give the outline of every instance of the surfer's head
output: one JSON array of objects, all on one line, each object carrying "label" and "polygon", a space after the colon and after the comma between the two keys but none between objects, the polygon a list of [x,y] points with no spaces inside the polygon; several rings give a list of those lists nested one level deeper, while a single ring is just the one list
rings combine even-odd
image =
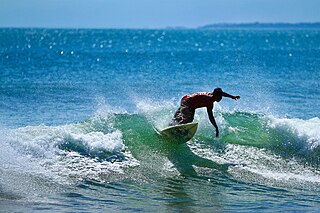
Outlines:
[{"label": "surfer's head", "polygon": [[213,92],[214,98],[215,101],[220,102],[222,98],[223,92],[221,88],[215,88]]}]

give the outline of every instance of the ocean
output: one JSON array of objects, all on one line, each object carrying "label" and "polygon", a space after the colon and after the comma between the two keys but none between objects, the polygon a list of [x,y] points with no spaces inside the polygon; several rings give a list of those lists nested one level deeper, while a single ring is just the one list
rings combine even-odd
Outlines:
[{"label": "ocean", "polygon": [[[0,28],[0,212],[211,212],[245,212],[320,211],[320,29],[148,29],[36,29]],[[220,130],[220,137],[216,138],[214,129],[210,123],[205,109],[197,109],[194,121],[199,123],[199,128],[193,139],[185,144],[179,145],[164,139],[155,132],[154,128],[161,129],[167,126],[179,105],[182,95],[212,90],[218,86],[228,93],[242,97],[236,101],[226,98],[214,105],[214,114]]]}]

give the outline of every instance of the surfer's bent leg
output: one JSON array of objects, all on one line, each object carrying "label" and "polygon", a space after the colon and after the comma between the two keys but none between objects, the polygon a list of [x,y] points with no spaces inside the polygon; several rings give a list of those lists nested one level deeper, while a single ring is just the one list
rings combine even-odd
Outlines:
[{"label": "surfer's bent leg", "polygon": [[194,118],[195,110],[192,108],[188,106],[189,107],[183,107],[185,108],[181,109],[182,119],[183,120],[178,123],[180,124],[190,123],[192,122]]},{"label": "surfer's bent leg", "polygon": [[182,119],[181,107],[179,107],[179,108],[176,112],[173,119],[172,120],[169,125],[170,126],[178,125]]},{"label": "surfer's bent leg", "polygon": [[[186,98],[182,98],[180,107],[176,113],[175,118],[175,123],[174,125],[190,123],[193,121],[194,115],[195,110],[190,106],[189,107],[188,99]],[[178,112],[178,116],[177,114]]]},{"label": "surfer's bent leg", "polygon": [[184,123],[184,118],[185,116],[183,115],[183,111],[185,111],[184,108],[188,107],[187,100],[183,97],[181,101],[180,106],[176,112],[172,120],[169,125],[170,126],[172,126]]},{"label": "surfer's bent leg", "polygon": [[172,126],[176,125],[181,124],[189,123],[193,121],[194,117],[195,110],[191,107],[189,105],[188,100],[187,98],[183,98],[181,101],[180,107],[179,108],[176,112],[174,116],[174,117],[169,125]]}]

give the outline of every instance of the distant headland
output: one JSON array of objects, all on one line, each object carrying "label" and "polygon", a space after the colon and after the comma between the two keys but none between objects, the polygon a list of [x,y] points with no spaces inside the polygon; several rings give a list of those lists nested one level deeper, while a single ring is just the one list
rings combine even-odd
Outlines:
[{"label": "distant headland", "polygon": [[223,23],[211,24],[198,27],[198,29],[280,29],[284,28],[289,29],[320,29],[320,22],[308,23],[263,23],[256,22],[252,23]]}]

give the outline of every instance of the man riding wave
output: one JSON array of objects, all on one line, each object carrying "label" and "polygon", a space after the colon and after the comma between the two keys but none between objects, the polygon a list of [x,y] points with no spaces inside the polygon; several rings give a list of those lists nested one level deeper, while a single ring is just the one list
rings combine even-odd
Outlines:
[{"label": "man riding wave", "polygon": [[216,131],[216,137],[220,136],[219,135],[219,132],[218,127],[214,118],[212,110],[213,110],[214,102],[220,102],[222,98],[223,97],[227,97],[236,100],[240,98],[240,96],[233,96],[227,93],[223,92],[221,88],[215,88],[213,92],[200,92],[192,94],[189,94],[182,97],[180,106],[178,110],[176,112],[170,124],[170,126],[188,123],[192,122],[194,118],[195,110],[198,108],[206,107],[210,122],[215,127]]}]

